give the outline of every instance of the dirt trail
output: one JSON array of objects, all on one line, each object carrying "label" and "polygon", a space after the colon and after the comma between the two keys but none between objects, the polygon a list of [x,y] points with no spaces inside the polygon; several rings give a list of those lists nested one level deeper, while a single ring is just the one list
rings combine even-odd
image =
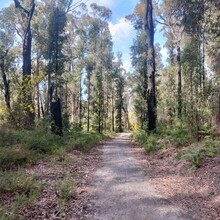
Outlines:
[{"label": "dirt trail", "polygon": [[93,181],[93,185],[89,188],[90,200],[92,205],[93,215],[89,217],[89,219],[100,220],[181,220],[189,219],[179,208],[172,205],[170,203],[166,198],[156,192],[153,186],[149,183],[149,179],[143,169],[138,158],[132,151],[132,144],[130,140],[130,133],[122,133],[112,140],[107,142],[103,146],[103,153],[102,158],[103,162],[103,166],[96,171]]}]

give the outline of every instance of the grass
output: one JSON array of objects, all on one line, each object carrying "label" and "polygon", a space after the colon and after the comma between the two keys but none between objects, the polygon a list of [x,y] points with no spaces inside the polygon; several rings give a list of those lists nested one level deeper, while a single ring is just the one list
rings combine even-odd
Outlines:
[{"label": "grass", "polygon": [[10,197],[13,197],[13,202],[11,205],[11,210],[8,210],[0,208],[0,219],[3,220],[14,219],[18,219],[18,214],[20,210],[21,209],[27,206],[29,206],[33,204],[39,196],[42,189],[42,185],[40,181],[34,176],[31,176],[23,172],[19,171],[1,171],[0,174],[0,194],[10,194]]},{"label": "grass", "polygon": [[[101,134],[84,132],[73,129],[65,132],[62,137],[54,135],[52,132],[44,127],[38,127],[34,130],[30,131],[12,129],[0,127],[0,196],[7,195],[14,201],[7,209],[0,205],[0,220],[19,219],[19,212],[22,208],[33,204],[40,194],[41,188],[41,184],[36,177],[27,175],[24,171],[22,173],[20,168],[24,167],[28,165],[34,164],[39,160],[46,159],[51,161],[54,160],[64,163],[68,163],[66,157],[66,153],[76,149],[83,152],[87,152],[104,138],[107,136]],[[63,180],[59,182],[57,186],[58,197],[58,203],[64,204],[71,198],[75,197],[76,193],[76,186],[71,176],[67,175]]]},{"label": "grass", "polygon": [[17,172],[11,171],[1,171],[0,174],[0,193],[16,193],[14,192],[21,194],[19,193],[29,194],[32,190],[36,188],[36,189],[39,188],[39,182],[35,176],[30,176],[27,174],[23,173],[20,171],[15,171]]},{"label": "grass", "polygon": [[7,170],[16,169],[27,164],[32,164],[39,160],[52,155],[58,155],[60,161],[65,161],[65,153],[71,151],[75,149],[80,150],[84,152],[88,152],[90,150],[106,136],[96,133],[88,133],[86,132],[73,130],[65,133],[62,137],[55,135],[48,130],[44,129],[38,128],[32,131],[17,130],[7,129],[0,128],[0,170]]},{"label": "grass", "polygon": [[[148,135],[145,131],[141,130],[134,133],[133,137],[145,150],[147,154],[151,154],[156,152],[161,149],[170,147],[171,146],[179,148],[180,152],[177,157],[178,159],[190,161],[193,166],[197,168],[201,166],[202,160],[207,157],[212,157],[216,155],[220,154],[220,139],[214,139],[210,136],[206,136],[206,138],[199,142],[192,136],[184,126],[178,126],[174,127],[170,126],[165,127],[165,126],[156,130],[155,132]],[[181,150],[184,146],[185,150]]]},{"label": "grass", "polygon": [[220,139],[210,139],[212,138],[208,139],[198,142],[191,144],[187,150],[183,150],[183,151],[179,153],[178,158],[182,160],[186,160],[191,162],[194,167],[199,168],[201,165],[203,159],[209,157],[213,157],[219,154],[220,154]]},{"label": "grass", "polygon": [[185,128],[181,127],[165,127],[157,129],[154,133],[148,134],[145,131],[141,130],[134,133],[134,138],[146,151],[149,154],[153,153],[162,148],[165,148],[171,145],[178,147],[181,147],[186,145],[192,142],[192,138]]}]

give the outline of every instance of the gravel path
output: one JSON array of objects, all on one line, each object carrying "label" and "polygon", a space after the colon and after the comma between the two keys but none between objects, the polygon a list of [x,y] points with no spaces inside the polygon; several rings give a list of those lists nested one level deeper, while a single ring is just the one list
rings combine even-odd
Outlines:
[{"label": "gravel path", "polygon": [[89,219],[100,220],[184,220],[189,219],[179,208],[172,205],[170,203],[166,198],[156,192],[153,186],[149,183],[149,179],[143,169],[137,156],[132,151],[132,144],[130,140],[130,133],[123,133],[116,136],[113,140],[106,142],[103,146],[103,153],[102,158],[103,162],[103,166],[96,171],[90,191],[92,208],[95,214]]}]

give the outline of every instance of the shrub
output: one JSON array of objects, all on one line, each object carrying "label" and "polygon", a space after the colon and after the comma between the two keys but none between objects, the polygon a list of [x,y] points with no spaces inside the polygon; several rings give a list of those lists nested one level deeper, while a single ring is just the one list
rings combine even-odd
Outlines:
[{"label": "shrub", "polygon": [[160,148],[161,146],[158,145],[158,135],[155,133],[153,133],[149,135],[144,131],[142,130],[135,132],[133,138],[145,149],[146,153],[150,154],[154,152]]},{"label": "shrub", "polygon": [[156,151],[158,147],[157,144],[157,138],[155,134],[152,134],[148,136],[147,140],[148,141],[143,144],[145,145],[143,145],[146,152],[146,153],[150,154]]},{"label": "shrub", "polygon": [[15,168],[24,164],[27,163],[28,159],[30,155],[30,153],[25,149],[20,146],[14,146],[12,147],[2,148],[0,151],[0,168],[3,170],[8,170],[14,168]]},{"label": "shrub", "polygon": [[30,176],[24,173],[17,171],[18,172],[6,171],[0,171],[0,193],[8,193],[6,192],[14,193],[23,194],[21,193],[28,194],[36,190],[38,191],[41,187],[40,180],[39,182],[35,176]]},{"label": "shrub", "polygon": [[76,149],[80,150],[84,152],[88,152],[90,150],[98,143],[104,138],[104,135],[96,133],[89,133],[83,132],[79,132],[68,136],[66,145],[68,150]]},{"label": "shrub", "polygon": [[208,140],[204,140],[204,141],[191,144],[190,149],[182,152],[179,156],[180,159],[187,160],[191,162],[195,167],[200,167],[202,162],[203,158],[208,157],[212,157],[218,154],[220,154],[220,141],[218,140],[206,139]]}]

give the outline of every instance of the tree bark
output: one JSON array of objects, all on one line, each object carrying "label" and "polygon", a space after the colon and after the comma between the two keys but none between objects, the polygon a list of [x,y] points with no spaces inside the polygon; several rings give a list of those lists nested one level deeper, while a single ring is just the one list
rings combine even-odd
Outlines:
[{"label": "tree bark", "polygon": [[115,129],[115,122],[114,124],[115,120],[114,114],[115,116],[114,107],[114,92],[112,92],[112,104],[111,102],[112,106],[112,130],[114,133]]},{"label": "tree bark", "polygon": [[148,131],[153,131],[156,127],[156,98],[155,77],[155,61],[154,40],[154,34],[153,15],[153,11],[152,0],[146,0],[145,28],[147,40],[146,39],[147,47],[147,73],[148,81],[147,79],[148,85]]},{"label": "tree bark", "polygon": [[[40,110],[40,92],[39,83],[37,83],[37,90],[36,94],[37,102],[37,118],[39,119],[41,117]],[[37,71],[36,69],[37,73],[38,78],[39,76],[40,62],[40,57],[38,52],[37,55]]]},{"label": "tree bark", "polygon": [[181,50],[179,45],[177,48],[177,56],[178,72],[178,92],[177,90],[178,94],[178,118],[181,119],[182,117],[182,78],[181,63]]},{"label": "tree bark", "polygon": [[91,95],[91,73],[92,71],[89,67],[88,73],[88,77],[87,75],[88,79],[88,91],[87,106],[87,132],[91,131],[90,130],[90,111]]},{"label": "tree bark", "polygon": [[0,69],[2,74],[2,78],[4,86],[4,92],[5,102],[6,106],[10,113],[11,108],[10,101],[10,90],[9,83],[10,85],[10,80],[8,79],[7,78],[5,71],[5,57],[7,56],[8,50],[3,54],[0,54]]},{"label": "tree bark", "polygon": [[79,90],[79,128],[83,127],[82,126],[82,84],[81,86],[82,82],[82,73],[80,73],[80,77],[79,84],[80,82],[79,88],[80,92]]}]

